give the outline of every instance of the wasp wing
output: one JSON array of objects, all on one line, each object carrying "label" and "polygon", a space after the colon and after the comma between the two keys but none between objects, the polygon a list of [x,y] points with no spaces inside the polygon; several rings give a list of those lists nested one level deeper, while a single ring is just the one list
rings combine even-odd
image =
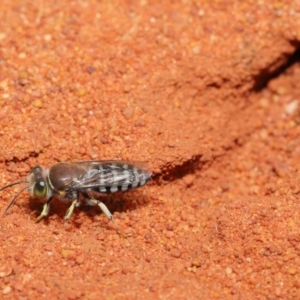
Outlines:
[{"label": "wasp wing", "polygon": [[144,170],[148,170],[149,168],[149,163],[144,161],[120,160],[97,160],[93,161],[81,161],[75,162],[73,163],[82,167],[90,168],[94,168],[94,166],[101,165],[111,165],[115,164],[122,165],[126,165],[139,168]]},{"label": "wasp wing", "polygon": [[[119,161],[113,160],[111,161],[91,161],[81,162],[75,163],[86,169],[86,173],[75,181],[72,185],[73,188],[79,190],[88,189],[92,189],[101,193],[110,193],[118,191],[124,191],[144,185],[151,178],[152,172],[144,168],[137,166],[136,162]],[[139,165],[141,164],[139,161]]]}]

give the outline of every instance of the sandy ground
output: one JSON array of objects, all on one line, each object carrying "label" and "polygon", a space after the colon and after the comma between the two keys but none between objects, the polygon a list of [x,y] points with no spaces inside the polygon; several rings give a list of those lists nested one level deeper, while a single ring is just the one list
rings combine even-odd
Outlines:
[{"label": "sandy ground", "polygon": [[[133,161],[145,161],[154,173],[152,182],[143,188],[126,193],[102,197],[121,228],[133,235],[124,239],[100,210],[89,207],[77,208],[65,227],[63,219],[68,205],[55,199],[48,217],[38,224],[33,221],[41,212],[43,203],[29,197],[28,192],[22,193],[16,203],[0,221],[0,299],[269,299],[300,299],[300,212],[299,208],[300,186],[299,160],[300,156],[300,69],[298,48],[300,44],[300,4],[296,1],[206,1],[200,4],[188,1],[116,1],[5,1],[0,2],[0,187],[25,178],[33,166],[40,165],[49,167],[60,161],[119,159]],[[21,186],[15,186],[0,192],[0,208],[3,212]]]}]

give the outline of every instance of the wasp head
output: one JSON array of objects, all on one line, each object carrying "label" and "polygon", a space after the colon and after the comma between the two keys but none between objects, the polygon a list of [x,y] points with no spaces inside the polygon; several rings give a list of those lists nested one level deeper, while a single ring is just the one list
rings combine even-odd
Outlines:
[{"label": "wasp head", "polygon": [[20,184],[27,184],[11,201],[4,211],[3,215],[5,215],[9,209],[15,202],[21,193],[26,190],[29,190],[31,196],[42,199],[48,199],[51,195],[52,194],[51,189],[47,180],[48,172],[48,170],[43,168],[39,166],[37,166],[32,169],[27,179],[27,180],[20,181],[12,183],[2,188],[0,188],[0,192],[1,191],[9,187]]},{"label": "wasp head", "polygon": [[28,187],[31,196],[42,199],[48,199],[51,195],[51,189],[49,185],[48,176],[48,170],[42,167],[38,166],[35,166],[31,171],[28,177],[29,186]]}]

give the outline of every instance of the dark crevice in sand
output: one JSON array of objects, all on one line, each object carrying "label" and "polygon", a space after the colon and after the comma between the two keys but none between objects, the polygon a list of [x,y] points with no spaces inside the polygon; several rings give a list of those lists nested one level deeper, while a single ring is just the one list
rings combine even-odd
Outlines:
[{"label": "dark crevice in sand", "polygon": [[274,61],[273,64],[264,69],[261,70],[257,76],[255,76],[255,83],[252,90],[257,93],[261,92],[268,84],[272,79],[276,78],[282,74],[293,65],[300,62],[300,42],[299,41],[295,41],[290,43],[297,49],[292,54],[288,53],[282,53],[282,55],[278,57],[277,61]]},{"label": "dark crevice in sand", "polygon": [[29,151],[28,155],[25,156],[21,158],[15,157],[15,156],[8,160],[0,160],[0,163],[4,163],[6,165],[12,163],[16,163],[25,162],[29,160],[31,158],[37,158],[39,155],[40,154],[34,151],[30,152]]}]

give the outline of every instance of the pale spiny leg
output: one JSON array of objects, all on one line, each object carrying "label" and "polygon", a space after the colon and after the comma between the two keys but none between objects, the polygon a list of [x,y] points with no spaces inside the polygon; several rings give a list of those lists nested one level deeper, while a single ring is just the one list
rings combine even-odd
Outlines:
[{"label": "pale spiny leg", "polygon": [[74,209],[79,201],[80,200],[77,199],[73,200],[71,205],[68,209],[65,215],[64,220],[65,220],[64,225],[67,223],[72,214],[74,210]]},{"label": "pale spiny leg", "polygon": [[43,209],[41,213],[36,219],[35,221],[36,223],[40,221],[40,220],[48,215],[50,208],[50,203],[52,199],[52,197],[48,200],[46,200],[48,201],[44,204]]},{"label": "pale spiny leg", "polygon": [[112,221],[120,234],[124,237],[128,237],[133,235],[130,233],[124,233],[120,228],[114,219],[112,214],[104,203],[98,200],[89,198],[89,202],[93,205],[98,205],[102,211],[108,218],[108,219]]}]

